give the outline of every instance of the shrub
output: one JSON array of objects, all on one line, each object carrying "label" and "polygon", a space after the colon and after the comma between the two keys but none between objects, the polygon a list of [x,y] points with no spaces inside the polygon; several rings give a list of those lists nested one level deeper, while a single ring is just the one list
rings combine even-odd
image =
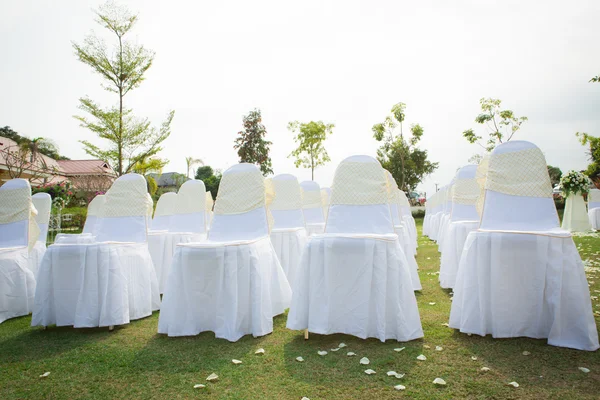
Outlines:
[{"label": "shrub", "polygon": [[64,217],[61,221],[61,229],[73,228],[82,229],[85,223],[86,218],[87,214],[87,209],[84,207],[73,207],[69,208],[64,208],[61,213],[63,216],[68,214],[72,215],[70,220],[65,220]]},{"label": "shrub", "polygon": [[412,213],[413,218],[424,218],[425,214],[425,210],[423,209],[419,209],[417,210],[413,210]]}]

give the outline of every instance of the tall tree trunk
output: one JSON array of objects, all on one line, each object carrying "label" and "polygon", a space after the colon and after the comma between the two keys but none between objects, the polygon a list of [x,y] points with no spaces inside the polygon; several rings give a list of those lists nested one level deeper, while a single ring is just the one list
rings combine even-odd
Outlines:
[{"label": "tall tree trunk", "polygon": [[120,57],[119,85],[119,137],[117,142],[118,150],[118,168],[117,172],[119,176],[123,175],[123,159],[122,148],[123,140],[122,142],[123,132],[123,69],[123,52],[122,39],[119,35]]}]

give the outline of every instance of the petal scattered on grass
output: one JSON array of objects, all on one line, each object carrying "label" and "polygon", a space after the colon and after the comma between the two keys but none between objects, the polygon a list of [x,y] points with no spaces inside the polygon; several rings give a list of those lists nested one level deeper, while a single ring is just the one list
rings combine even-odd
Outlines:
[{"label": "petal scattered on grass", "polygon": [[210,382],[218,380],[219,376],[214,373],[213,373],[207,377],[206,380]]},{"label": "petal scattered on grass", "polygon": [[368,369],[364,371],[365,373],[369,375],[376,374],[376,371],[375,371],[371,369]]},{"label": "petal scattered on grass", "polygon": [[196,389],[203,388],[207,387],[203,384],[195,384],[193,388]]},{"label": "petal scattered on grass", "polygon": [[589,373],[591,371],[587,368],[583,367],[579,367],[578,369],[583,372],[585,373]]},{"label": "petal scattered on grass", "polygon": [[428,304],[432,306],[436,304],[435,302],[429,302]]},{"label": "petal scattered on grass", "polygon": [[45,378],[49,376],[50,374],[50,372],[45,372],[44,374],[40,375],[40,378]]},{"label": "petal scattered on grass", "polygon": [[318,351],[318,355],[323,356],[327,355],[329,353],[326,351]]},{"label": "petal scattered on grass", "polygon": [[360,359],[360,364],[363,365],[367,365],[371,362],[370,361],[367,357],[364,357]]},{"label": "petal scattered on grass", "polygon": [[402,391],[406,389],[406,387],[402,385],[398,385],[394,386],[394,389],[400,391]]},{"label": "petal scattered on grass", "polygon": [[242,361],[241,360],[234,359],[233,358],[232,363],[236,365],[242,364]]},{"label": "petal scattered on grass", "polygon": [[304,362],[304,361],[303,357],[300,356],[296,358],[296,361],[300,362]]},{"label": "petal scattered on grass", "polygon": [[353,352],[348,352],[347,355],[347,356],[351,357],[349,356],[354,356],[357,355]]},{"label": "petal scattered on grass", "polygon": [[442,323],[442,326],[449,327],[449,324],[447,323]]},{"label": "petal scattered on grass", "polygon": [[508,385],[517,388],[519,387],[519,384],[517,382],[513,381],[514,382],[509,382]]},{"label": "petal scattered on grass", "polygon": [[433,382],[434,384],[444,386],[446,385],[446,381],[441,378],[435,378]]},{"label": "petal scattered on grass", "polygon": [[473,356],[472,355],[471,360],[476,361],[478,358],[479,357]]},{"label": "petal scattered on grass", "polygon": [[399,352],[403,351],[405,348],[406,347],[401,347],[403,348],[395,348],[394,351]]},{"label": "petal scattered on grass", "polygon": [[338,348],[344,348],[348,346],[344,343],[340,343],[338,346]]},{"label": "petal scattered on grass", "polygon": [[265,352],[266,351],[262,348],[260,348],[254,352],[256,353],[254,354],[264,354]]},{"label": "petal scattered on grass", "polygon": [[490,368],[486,367],[482,367],[480,370],[480,371],[485,372],[491,371],[490,370]]},{"label": "petal scattered on grass", "polygon": [[417,360],[423,361],[427,360],[426,356],[422,354],[418,356],[417,355]]},{"label": "petal scattered on grass", "polygon": [[436,346],[435,349],[437,351],[442,351],[443,349],[444,348],[440,346]]},{"label": "petal scattered on grass", "polygon": [[397,374],[397,372],[393,371],[388,371],[387,374],[387,376],[396,376]]},{"label": "petal scattered on grass", "polygon": [[422,346],[426,349],[429,349],[432,348],[428,345],[427,345]]},{"label": "petal scattered on grass", "polygon": [[307,397],[302,397],[302,399],[300,400],[311,400]]},{"label": "petal scattered on grass", "polygon": [[529,351],[524,351],[523,350],[522,355],[527,356],[531,354]]},{"label": "petal scattered on grass", "polygon": [[329,351],[336,352],[340,350],[339,346],[338,348],[330,349],[331,350]]}]

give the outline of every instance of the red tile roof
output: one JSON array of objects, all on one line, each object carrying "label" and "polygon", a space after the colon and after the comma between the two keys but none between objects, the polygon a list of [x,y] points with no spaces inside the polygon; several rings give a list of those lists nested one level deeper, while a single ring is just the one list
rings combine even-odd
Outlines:
[{"label": "red tile roof", "polygon": [[114,171],[109,164],[101,160],[96,159],[94,160],[58,160],[59,169],[65,176],[74,175],[86,175],[107,174],[114,175]]}]

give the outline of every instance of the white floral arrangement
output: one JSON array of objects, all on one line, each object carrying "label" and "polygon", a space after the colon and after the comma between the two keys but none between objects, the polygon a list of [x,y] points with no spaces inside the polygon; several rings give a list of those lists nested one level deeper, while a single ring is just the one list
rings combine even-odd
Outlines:
[{"label": "white floral arrangement", "polygon": [[583,173],[571,170],[566,174],[561,177],[560,183],[562,192],[565,198],[571,195],[583,195],[589,193],[590,179],[585,175]]},{"label": "white floral arrangement", "polygon": [[60,212],[65,206],[65,200],[59,197],[55,197],[52,202],[53,207],[59,211]]}]

